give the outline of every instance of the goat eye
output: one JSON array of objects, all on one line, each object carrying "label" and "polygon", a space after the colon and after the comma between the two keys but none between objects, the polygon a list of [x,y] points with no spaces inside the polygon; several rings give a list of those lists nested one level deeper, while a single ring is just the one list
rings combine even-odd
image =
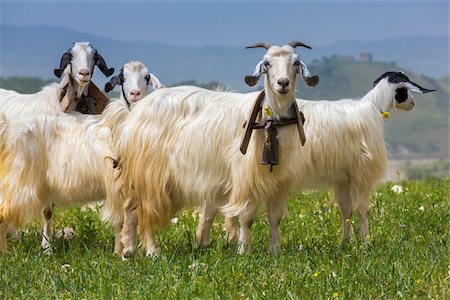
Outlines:
[{"label": "goat eye", "polygon": [[147,81],[147,85],[149,83],[150,79],[150,75],[146,75],[145,78],[145,80]]},{"label": "goat eye", "polygon": [[398,103],[401,103],[407,100],[408,98],[408,90],[406,88],[402,87],[403,88],[398,88],[396,91],[395,98]]},{"label": "goat eye", "polygon": [[293,65],[297,67],[300,66],[300,61],[298,60],[296,60]]},{"label": "goat eye", "polygon": [[264,64],[265,67],[270,67],[270,63],[267,61],[265,61]]}]

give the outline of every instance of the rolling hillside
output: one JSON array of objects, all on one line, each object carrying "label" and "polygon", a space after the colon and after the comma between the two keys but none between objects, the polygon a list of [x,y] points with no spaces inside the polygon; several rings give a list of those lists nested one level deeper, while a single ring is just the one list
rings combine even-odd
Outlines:
[{"label": "rolling hillside", "polygon": [[[177,82],[194,79],[201,82],[218,81],[233,89],[242,91],[249,90],[244,82],[243,77],[251,72],[263,53],[264,49],[244,49],[245,45],[241,47],[208,46],[202,47],[189,47],[177,46],[148,41],[130,42],[119,41],[99,36],[57,27],[43,26],[27,26],[21,27],[5,25],[0,25],[0,76],[35,76],[43,78],[53,78],[53,69],[58,65],[61,54],[71,46],[73,41],[90,41],[104,57],[108,64],[119,70],[122,65],[131,60],[141,60],[167,85],[171,85]],[[435,77],[447,76],[449,63],[448,48],[448,38],[428,36],[412,36],[370,42],[364,41],[345,41],[319,47],[314,44],[312,50],[303,48],[296,51],[305,63],[310,64],[313,60],[337,55],[358,57],[361,52],[371,52],[375,60],[388,62],[395,61],[398,65],[419,74]],[[96,83],[105,83],[106,79],[96,71]],[[214,43],[213,37],[210,43]],[[248,44],[256,42],[252,40]]]}]

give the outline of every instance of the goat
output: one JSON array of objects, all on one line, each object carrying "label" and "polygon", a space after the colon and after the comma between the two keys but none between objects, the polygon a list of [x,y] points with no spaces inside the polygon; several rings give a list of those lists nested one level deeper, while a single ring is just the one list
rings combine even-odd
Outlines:
[{"label": "goat", "polygon": [[[274,46],[266,42],[249,47],[263,47],[267,49],[264,59],[258,64],[253,75],[245,78],[249,84],[255,85],[261,74],[265,74],[265,96],[260,99],[261,93],[253,92],[245,94],[230,92],[217,92],[189,86],[169,88],[155,91],[138,103],[120,126],[114,127],[119,133],[112,135],[119,138],[113,142],[118,155],[119,178],[124,196],[128,201],[124,213],[124,228],[122,232],[123,254],[126,258],[133,253],[137,222],[141,241],[148,255],[158,255],[160,251],[154,238],[154,227],[167,224],[173,214],[183,207],[204,206],[202,218],[211,221],[218,209],[218,205],[225,204],[229,197],[258,198],[264,201],[288,192],[286,186],[297,171],[290,168],[287,163],[291,153],[301,147],[293,147],[293,140],[299,140],[296,126],[279,127],[280,162],[273,172],[260,164],[264,139],[264,132],[255,132],[246,155],[239,154],[239,146],[242,136],[242,125],[252,110],[252,104],[257,97],[266,109],[270,109],[273,120],[296,116],[294,110],[296,74],[301,74],[310,86],[318,82],[317,76],[310,77],[307,68],[293,51],[296,46],[310,47],[300,42],[292,42],[282,47]],[[206,245],[209,241],[209,224],[197,230],[196,243]],[[269,209],[271,220],[279,220],[278,212]],[[261,121],[270,117],[262,113]]]},{"label": "goat", "polygon": [[151,84],[155,90],[164,87],[164,86],[154,74],[150,73],[144,64],[138,61],[132,61],[125,64],[118,75],[111,78],[109,82],[105,84],[105,92],[108,93],[117,85],[122,85],[121,95],[121,99],[126,102],[127,106],[129,107],[144,97],[148,94],[148,85]]},{"label": "goat", "polygon": [[[5,233],[7,223],[18,226],[43,211],[43,236],[41,245],[45,250],[50,248],[52,205],[64,206],[84,203],[117,197],[113,180],[113,169],[110,158],[116,157],[110,145],[112,141],[111,129],[128,114],[129,109],[126,104],[127,98],[123,101],[117,100],[109,103],[102,115],[83,115],[76,112],[67,113],[43,114],[35,116],[26,116],[21,119],[9,119],[3,114],[0,118],[0,177],[3,182],[0,192],[0,251],[7,252],[7,245]],[[134,62],[128,65],[137,66],[123,75],[122,84],[133,90],[140,89],[136,75],[146,77],[143,64]],[[116,228],[116,252],[121,253],[120,236],[121,226]],[[147,87],[143,87],[142,96],[148,93]],[[138,101],[139,97],[133,97],[134,101]],[[163,86],[158,82],[157,87]]]},{"label": "goat", "polygon": [[[92,76],[94,66],[97,65],[102,72],[108,77],[113,73],[114,69],[108,69],[105,60],[91,44],[87,42],[76,42],[69,50],[62,55],[60,63],[60,68],[53,71],[55,75],[60,78],[65,68],[70,65],[71,78],[74,78],[73,83],[75,89],[78,95],[87,95],[88,91],[88,87]],[[33,94],[21,94],[11,90],[0,89],[0,104],[3,112],[10,118],[17,118],[29,113],[33,114],[48,113],[53,114],[62,111],[60,104],[57,99],[57,93],[59,86],[55,83],[44,87],[41,91]],[[18,239],[18,235],[14,228],[8,227],[8,234]],[[76,102],[67,110],[73,112],[76,108]]]},{"label": "goat", "polygon": [[[65,68],[70,64],[71,70],[71,76],[74,80],[73,82],[77,95],[87,95],[88,91],[88,87],[90,83],[95,65],[97,65],[104,75],[108,77],[114,72],[113,68],[108,69],[105,60],[91,44],[87,42],[77,42],[66,52],[62,56],[59,69],[55,69],[54,73],[57,77],[61,77]],[[43,113],[52,113],[61,112],[61,108],[57,98],[57,94],[58,84],[53,83],[47,86],[37,93],[31,94],[21,94],[10,90],[0,89],[0,106],[9,119],[21,116],[28,113],[36,114]],[[76,108],[76,100],[68,111],[74,111]]]},{"label": "goat", "polygon": [[[404,74],[400,72],[386,72],[375,80],[373,89],[358,101],[350,99],[335,101],[310,101],[297,99],[298,106],[306,115],[305,132],[307,142],[304,147],[300,147],[298,139],[292,139],[293,146],[296,150],[287,158],[289,167],[295,170],[286,191],[293,191],[309,187],[332,186],[334,199],[341,212],[343,229],[342,240],[350,239],[352,233],[351,225],[349,221],[353,211],[357,210],[360,222],[359,236],[363,243],[369,233],[367,216],[372,189],[383,178],[387,165],[387,155],[385,143],[383,136],[383,126],[389,116],[389,112],[395,108],[408,111],[413,108],[414,102],[411,92],[426,93],[434,91],[424,88],[413,82]],[[224,208],[226,215],[231,216],[236,214],[253,215],[255,198],[231,197],[230,201]],[[286,210],[286,201],[272,201],[268,208],[269,220],[273,209],[278,211]],[[279,231],[277,222],[269,221],[271,235]],[[241,229],[241,242],[246,243],[249,239],[244,223],[244,230]],[[277,236],[276,246],[279,250],[280,244]],[[246,220],[251,223],[253,217]]]}]

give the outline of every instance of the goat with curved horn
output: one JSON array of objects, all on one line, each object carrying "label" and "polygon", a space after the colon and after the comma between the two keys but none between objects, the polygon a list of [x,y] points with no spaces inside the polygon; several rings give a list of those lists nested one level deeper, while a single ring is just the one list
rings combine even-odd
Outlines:
[{"label": "goat with curved horn", "polygon": [[265,48],[267,51],[271,46],[272,48],[273,44],[267,41],[263,42],[260,42],[253,45],[247,46],[246,49],[253,48]]},{"label": "goat with curved horn", "polygon": [[298,47],[299,46],[304,47],[309,49],[313,49],[311,47],[299,41],[292,41],[288,43],[288,45],[294,48]]}]

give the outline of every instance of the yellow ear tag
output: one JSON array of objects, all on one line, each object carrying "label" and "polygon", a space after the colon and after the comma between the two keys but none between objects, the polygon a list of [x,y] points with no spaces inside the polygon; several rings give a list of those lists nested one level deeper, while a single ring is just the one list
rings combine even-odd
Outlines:
[{"label": "yellow ear tag", "polygon": [[267,105],[265,106],[264,107],[264,111],[266,115],[270,117],[273,114],[269,106]]},{"label": "yellow ear tag", "polygon": [[386,112],[388,111],[384,112],[381,112],[384,119],[388,119],[390,116],[390,112]]}]

